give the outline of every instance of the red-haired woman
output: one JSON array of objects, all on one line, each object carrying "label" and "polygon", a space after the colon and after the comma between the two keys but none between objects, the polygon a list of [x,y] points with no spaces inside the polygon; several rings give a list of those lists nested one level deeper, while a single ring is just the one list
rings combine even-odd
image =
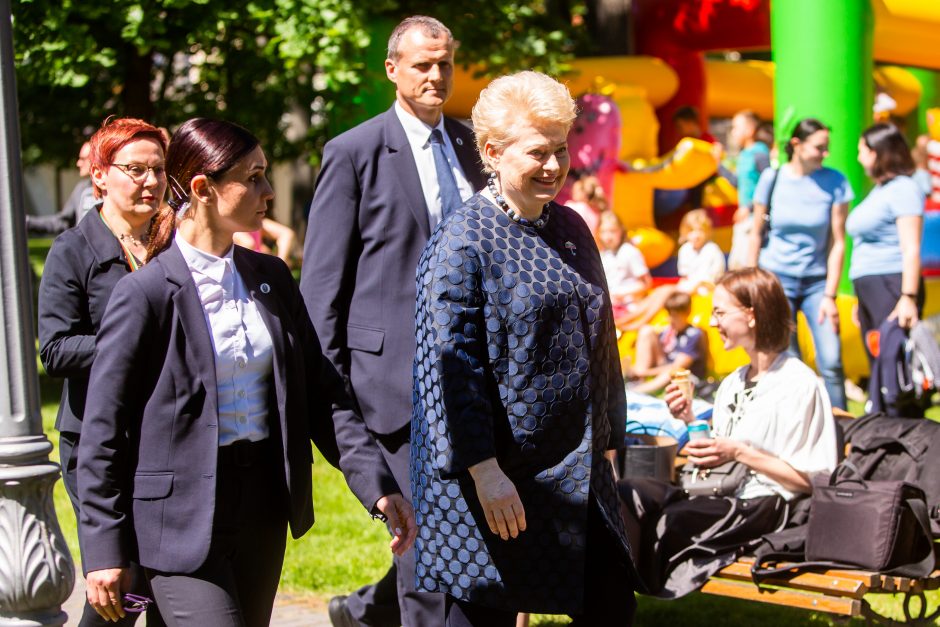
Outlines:
[{"label": "red-haired woman", "polygon": [[[775,530],[789,518],[792,500],[811,492],[811,475],[831,472],[837,461],[836,431],[829,398],[813,371],[788,350],[792,321],[788,300],[778,279],[766,270],[751,268],[726,273],[714,290],[711,324],[718,329],[725,350],[742,347],[750,361],[724,379],[716,392],[711,437],[690,441],[684,449],[691,463],[708,469],[733,460],[745,465],[749,472],[732,497],[705,496],[685,497],[681,489],[650,479],[623,479],[620,484],[621,498],[629,514],[626,518],[632,546],[638,547],[638,569],[650,594],[672,599],[698,589],[710,575],[735,560],[739,553],[755,546],[762,535]],[[666,388],[665,398],[673,415],[689,423],[693,420],[690,403],[673,383]]]},{"label": "red-haired woman", "polygon": [[[38,318],[41,361],[50,376],[65,378],[56,426],[60,433],[60,456],[65,487],[78,519],[77,458],[76,453],[81,433],[91,367],[95,358],[97,334],[113,289],[118,280],[139,268],[148,255],[146,249],[152,218],[163,201],[166,189],[165,161],[166,139],[157,128],[141,120],[120,117],[106,122],[90,140],[91,175],[94,193],[99,202],[76,226],[64,232],[55,240],[46,260],[40,285]],[[106,624],[87,603],[80,625]],[[161,624],[159,615],[148,616],[148,624]],[[129,614],[128,625],[138,614]]]},{"label": "red-haired woman", "polygon": [[[177,130],[168,149],[167,166],[177,213],[161,213],[151,246],[155,254],[146,267],[119,282],[102,323],[79,456],[80,534],[90,602],[103,615],[115,620],[124,614],[120,601],[126,567],[133,555],[146,570],[156,603],[168,624],[205,626],[268,625],[281,570],[288,527],[297,538],[313,524],[311,492],[311,438],[331,463],[338,463],[363,505],[377,517],[386,517],[393,536],[389,547],[399,555],[410,547],[416,532],[412,506],[403,498],[374,441],[345,392],[344,383],[325,358],[294,279],[282,260],[233,245],[234,233],[260,229],[273,191],[266,177],[267,161],[257,139],[249,131],[228,122],[201,118],[188,121]],[[369,467],[369,474],[348,470]]]}]

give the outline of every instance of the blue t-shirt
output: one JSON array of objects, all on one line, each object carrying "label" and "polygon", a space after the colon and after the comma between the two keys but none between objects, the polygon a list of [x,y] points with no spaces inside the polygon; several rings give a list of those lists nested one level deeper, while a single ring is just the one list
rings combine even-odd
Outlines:
[{"label": "blue t-shirt", "polygon": [[827,260],[831,229],[831,213],[832,205],[849,202],[855,198],[852,189],[844,174],[825,166],[807,175],[798,177],[791,174],[788,167],[782,167],[778,170],[768,168],[761,175],[754,194],[754,202],[767,206],[771,182],[777,171],[779,177],[773,191],[773,200],[770,207],[771,229],[767,246],[761,250],[759,261],[761,267],[777,274],[798,277],[819,277],[827,275]]},{"label": "blue t-shirt", "polygon": [[736,163],[738,206],[743,207],[751,207],[757,183],[761,174],[769,165],[769,150],[766,144],[762,142],[755,142],[750,146],[741,150]]},{"label": "blue t-shirt", "polygon": [[908,216],[921,216],[924,212],[925,197],[918,185],[911,177],[901,175],[872,189],[866,198],[849,214],[846,224],[847,233],[853,238],[853,247],[849,277],[853,279],[864,276],[891,274],[900,274],[902,270],[902,256],[897,225],[897,218]]},{"label": "blue t-shirt", "polygon": [[688,370],[701,381],[705,376],[705,357],[703,353],[702,339],[703,331],[697,327],[689,325],[680,333],[676,333],[672,326],[667,326],[660,334],[659,339],[667,362],[674,362],[680,353],[688,355],[693,361]]}]

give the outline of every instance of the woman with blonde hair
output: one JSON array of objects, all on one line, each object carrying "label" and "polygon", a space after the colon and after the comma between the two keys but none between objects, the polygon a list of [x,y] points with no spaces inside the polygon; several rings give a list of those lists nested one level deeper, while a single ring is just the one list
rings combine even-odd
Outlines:
[{"label": "woman with blonde hair", "polygon": [[419,263],[414,413],[412,427],[412,481],[419,531],[416,547],[418,589],[446,594],[446,625],[513,626],[518,611],[573,615],[575,625],[630,625],[634,610],[632,563],[621,520],[611,461],[625,439],[625,395],[618,359],[612,311],[601,261],[588,228],[574,211],[553,202],[569,171],[567,137],[577,111],[566,87],[542,73],[522,72],[494,80],[481,94],[472,115],[480,156],[491,177],[487,188],[445,219],[432,236]]}]

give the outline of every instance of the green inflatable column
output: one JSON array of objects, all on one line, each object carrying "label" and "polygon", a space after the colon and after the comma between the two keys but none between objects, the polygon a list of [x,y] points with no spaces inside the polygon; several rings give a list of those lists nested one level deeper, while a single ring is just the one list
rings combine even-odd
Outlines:
[{"label": "green inflatable column", "polygon": [[908,67],[906,68],[917,79],[922,88],[922,94],[918,106],[911,114],[916,117],[909,126],[908,138],[912,141],[920,134],[927,134],[926,111],[931,108],[940,106],[940,75],[935,71],[922,68]]},{"label": "green inflatable column", "polygon": [[[857,159],[857,143],[861,133],[871,123],[873,96],[873,14],[869,0],[779,0],[771,3],[771,30],[772,54],[775,65],[775,135],[780,146],[788,140],[796,122],[805,117],[817,118],[832,129],[829,157],[826,164],[844,173],[850,181],[857,199],[862,197],[870,185]],[[851,293],[851,286],[847,274],[851,245],[849,241],[840,292]],[[786,157],[781,149],[781,159]]]}]

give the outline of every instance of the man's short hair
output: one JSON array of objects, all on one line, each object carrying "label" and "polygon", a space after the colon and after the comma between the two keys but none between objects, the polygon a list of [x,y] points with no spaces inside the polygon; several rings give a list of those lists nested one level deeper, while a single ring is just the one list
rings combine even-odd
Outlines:
[{"label": "man's short hair", "polygon": [[671,314],[682,313],[687,313],[691,312],[691,297],[686,292],[676,291],[667,298],[663,305],[666,311]]},{"label": "man's short hair", "polygon": [[421,28],[421,33],[430,38],[435,39],[446,37],[449,46],[453,47],[454,39],[450,30],[440,21],[432,17],[421,15],[407,17],[395,27],[388,41],[387,58],[393,62],[398,60],[400,53],[399,48],[401,40],[405,33],[413,28]]}]

